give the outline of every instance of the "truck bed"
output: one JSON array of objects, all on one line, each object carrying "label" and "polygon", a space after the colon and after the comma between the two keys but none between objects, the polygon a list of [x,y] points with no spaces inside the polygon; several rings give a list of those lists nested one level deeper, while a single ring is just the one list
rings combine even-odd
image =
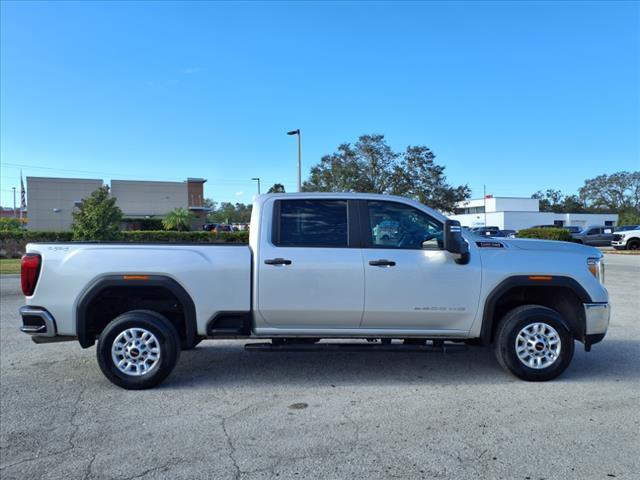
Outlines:
[{"label": "truck bed", "polygon": [[205,335],[207,322],[219,312],[229,311],[240,312],[250,310],[251,274],[251,262],[252,254],[249,246],[241,244],[186,244],[79,242],[61,243],[32,243],[27,245],[27,253],[38,253],[43,257],[39,281],[33,295],[25,300],[28,306],[45,306],[56,320],[59,335],[76,336],[76,307],[83,294],[103,278],[114,276],[126,276],[135,281],[135,276],[160,275],[173,279],[185,289],[195,303],[198,334]]}]

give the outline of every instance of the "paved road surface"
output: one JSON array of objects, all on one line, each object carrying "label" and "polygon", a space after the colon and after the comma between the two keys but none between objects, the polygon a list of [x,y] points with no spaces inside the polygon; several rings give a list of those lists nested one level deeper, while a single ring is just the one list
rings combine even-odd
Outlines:
[{"label": "paved road surface", "polygon": [[375,478],[530,479],[640,479],[640,257],[607,255],[607,282],[614,305],[610,335],[589,354],[578,348],[572,366],[558,381],[542,384],[520,382],[499,368],[490,349],[478,348],[455,354],[378,352],[374,353],[245,353],[242,341],[203,342],[195,351],[184,352],[175,371],[159,389],[137,392],[120,390],[103,378],[95,361],[95,349],[82,350],[76,343],[36,345],[17,331],[19,320],[16,312],[22,301],[17,277],[1,278],[0,363],[1,412],[0,435],[0,477],[4,479],[158,478],[327,479]]}]

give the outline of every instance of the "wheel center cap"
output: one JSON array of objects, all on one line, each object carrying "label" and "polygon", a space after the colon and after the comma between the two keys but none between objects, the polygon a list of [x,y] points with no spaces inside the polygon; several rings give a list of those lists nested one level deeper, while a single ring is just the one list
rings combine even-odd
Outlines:
[{"label": "wheel center cap", "polygon": [[129,352],[130,356],[134,358],[137,358],[140,354],[139,350],[136,348],[131,348]]},{"label": "wheel center cap", "polygon": [[544,350],[545,346],[544,343],[540,342],[539,342],[535,344],[535,349],[538,351],[540,351]]}]

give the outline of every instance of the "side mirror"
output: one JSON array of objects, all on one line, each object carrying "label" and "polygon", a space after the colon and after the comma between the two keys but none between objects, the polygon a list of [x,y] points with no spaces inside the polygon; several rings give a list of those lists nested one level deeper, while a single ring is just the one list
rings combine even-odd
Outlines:
[{"label": "side mirror", "polygon": [[456,263],[463,265],[469,263],[470,258],[469,247],[462,235],[462,230],[459,221],[447,219],[444,224],[444,230],[443,237],[444,249],[448,252],[461,255],[456,259]]}]

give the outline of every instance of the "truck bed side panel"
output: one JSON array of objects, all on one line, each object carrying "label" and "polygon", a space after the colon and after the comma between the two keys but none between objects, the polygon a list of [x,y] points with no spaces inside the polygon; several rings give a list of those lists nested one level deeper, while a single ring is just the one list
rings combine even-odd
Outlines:
[{"label": "truck bed side panel", "polygon": [[191,297],[196,307],[197,329],[199,334],[205,334],[207,322],[219,311],[250,311],[251,252],[248,246],[202,245],[172,245],[74,244],[29,244],[26,251],[41,254],[43,261],[39,280],[33,296],[27,298],[27,305],[45,307],[56,320],[59,335],[76,335],[76,311],[79,299],[90,286],[96,283],[100,278],[113,275],[135,274],[140,275],[161,275],[171,278],[180,284]]}]

